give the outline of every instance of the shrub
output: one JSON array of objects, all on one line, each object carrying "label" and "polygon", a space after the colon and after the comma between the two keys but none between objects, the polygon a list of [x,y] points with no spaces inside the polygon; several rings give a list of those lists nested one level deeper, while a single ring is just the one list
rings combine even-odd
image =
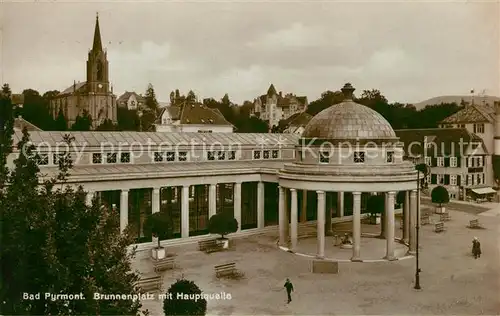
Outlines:
[{"label": "shrub", "polygon": [[385,208],[385,199],[383,195],[374,195],[370,196],[367,202],[367,208],[370,213],[372,216],[383,213]]},{"label": "shrub", "polygon": [[238,224],[237,220],[233,216],[233,215],[227,212],[216,214],[210,218],[208,228],[210,233],[215,234],[220,234],[222,238],[227,234],[236,232],[238,228]]},{"label": "shrub", "polygon": [[431,198],[433,203],[437,203],[441,208],[441,205],[449,202],[449,194],[446,188],[442,186],[438,186],[434,188],[431,193]]},{"label": "shrub", "polygon": [[173,224],[172,219],[166,211],[157,212],[149,215],[144,224],[145,231],[151,232],[154,236],[158,238],[158,248],[160,248],[160,240],[168,239],[172,236],[173,230]]},{"label": "shrub", "polygon": [[[196,284],[192,281],[180,279],[170,286],[167,292],[166,298],[164,300],[163,305],[164,315],[206,315],[207,303],[206,299],[197,297],[193,297],[189,295],[197,296],[202,294],[202,292]],[[178,294],[183,296],[178,298]]]}]

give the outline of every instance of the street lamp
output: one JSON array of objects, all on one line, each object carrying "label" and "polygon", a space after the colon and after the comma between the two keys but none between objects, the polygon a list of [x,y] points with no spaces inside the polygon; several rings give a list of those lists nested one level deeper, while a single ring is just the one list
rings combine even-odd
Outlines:
[{"label": "street lamp", "polygon": [[421,290],[420,281],[420,274],[421,270],[419,267],[419,240],[420,218],[420,195],[421,185],[420,176],[420,172],[422,172],[424,176],[427,174],[427,166],[424,162],[424,164],[420,164],[416,165],[417,175],[417,205],[416,236],[416,265],[415,280],[415,284],[414,289]]},{"label": "street lamp", "polygon": [[139,120],[140,126],[139,131],[142,131],[142,120],[143,112],[140,110],[138,110],[137,114],[139,118]]}]

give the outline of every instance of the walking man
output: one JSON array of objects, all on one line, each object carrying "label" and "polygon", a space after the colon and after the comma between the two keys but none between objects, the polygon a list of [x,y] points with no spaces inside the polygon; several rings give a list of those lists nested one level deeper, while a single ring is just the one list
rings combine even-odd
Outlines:
[{"label": "walking man", "polygon": [[291,296],[291,292],[294,291],[293,285],[289,279],[290,278],[287,278],[285,283],[284,286],[286,288],[288,301],[287,303],[290,303],[292,301]]},{"label": "walking man", "polygon": [[480,243],[477,237],[474,237],[473,241],[472,242],[473,246],[472,247],[472,253],[475,259],[480,258],[481,254],[481,248]]}]

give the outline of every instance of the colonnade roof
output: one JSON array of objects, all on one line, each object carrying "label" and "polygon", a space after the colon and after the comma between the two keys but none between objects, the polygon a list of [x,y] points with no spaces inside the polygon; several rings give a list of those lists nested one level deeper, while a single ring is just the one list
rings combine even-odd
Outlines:
[{"label": "colonnade roof", "polygon": [[[151,144],[164,144],[177,145],[199,143],[197,144],[207,143],[205,144],[220,143],[224,145],[229,144],[256,145],[254,144],[274,146],[276,145],[289,146],[293,146],[297,143],[300,136],[293,134],[259,133],[185,133],[159,132],[130,132],[126,131],[118,132],[81,132],[35,131],[30,133],[30,140],[35,144],[43,143],[54,146],[64,142],[64,135],[69,135],[74,137],[74,143],[92,147],[94,146],[98,147],[105,143],[117,145],[121,143],[136,143],[144,145]],[[17,144],[22,138],[22,132],[16,131],[14,135],[14,144]]]}]

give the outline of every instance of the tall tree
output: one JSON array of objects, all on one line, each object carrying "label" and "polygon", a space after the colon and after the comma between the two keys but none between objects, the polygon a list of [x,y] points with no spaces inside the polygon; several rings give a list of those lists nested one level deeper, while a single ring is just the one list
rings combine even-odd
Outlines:
[{"label": "tall tree", "polygon": [[[131,271],[131,259],[134,253],[128,253],[127,247],[133,239],[127,230],[125,234],[119,234],[119,215],[108,209],[100,207],[96,199],[91,206],[86,205],[86,194],[81,187],[75,190],[65,185],[72,165],[71,155],[66,151],[58,154],[60,171],[58,177],[41,182],[36,161],[38,157],[33,145],[29,145],[29,133],[24,128],[22,141],[18,143],[19,156],[15,161],[15,167],[5,181],[5,189],[0,191],[0,216],[2,220],[0,258],[2,265],[0,288],[0,314],[58,315],[105,314],[136,314],[140,307],[140,302],[131,300],[94,300],[94,293],[103,293],[137,294],[133,284],[139,277]],[[44,297],[43,293],[59,294],[82,293],[81,299],[60,298],[56,300]],[[23,297],[26,293],[42,293],[40,299],[30,300]],[[64,136],[68,146],[73,140],[70,136]]]},{"label": "tall tree", "polygon": [[39,127],[43,130],[52,130],[54,123],[50,110],[49,103],[47,99],[40,95],[38,91],[31,89],[27,89],[23,91],[24,101],[23,107],[20,114],[24,119],[35,125]]},{"label": "tall tree", "polygon": [[73,131],[90,131],[92,127],[92,118],[88,111],[84,110],[81,116],[79,115],[76,117],[75,122],[71,127],[72,132]]},{"label": "tall tree", "polygon": [[96,131],[114,131],[118,130],[118,126],[114,124],[113,123],[110,119],[105,119],[100,125],[96,127]]},{"label": "tall tree", "polygon": [[140,117],[141,125],[143,131],[147,131],[151,129],[156,119],[159,112],[158,101],[157,101],[155,92],[152,84],[149,82],[145,95],[145,107],[142,111],[142,116]]},{"label": "tall tree", "polygon": [[57,131],[66,131],[68,128],[68,124],[64,115],[64,114],[61,109],[60,109],[54,123],[54,129]]},{"label": "tall tree", "polygon": [[324,92],[323,92],[321,96],[318,100],[313,101],[308,105],[307,109],[307,113],[308,113],[314,116],[315,115],[325,109],[335,104],[341,103],[344,99],[344,97],[341,91],[336,91],[334,92],[329,90]]},{"label": "tall tree", "polygon": [[11,92],[10,88],[8,84],[3,84],[0,94],[0,193],[2,190],[4,182],[5,184],[7,173],[7,169],[6,165],[7,157],[12,151],[12,141],[14,120],[13,113],[13,106],[11,100]]}]

